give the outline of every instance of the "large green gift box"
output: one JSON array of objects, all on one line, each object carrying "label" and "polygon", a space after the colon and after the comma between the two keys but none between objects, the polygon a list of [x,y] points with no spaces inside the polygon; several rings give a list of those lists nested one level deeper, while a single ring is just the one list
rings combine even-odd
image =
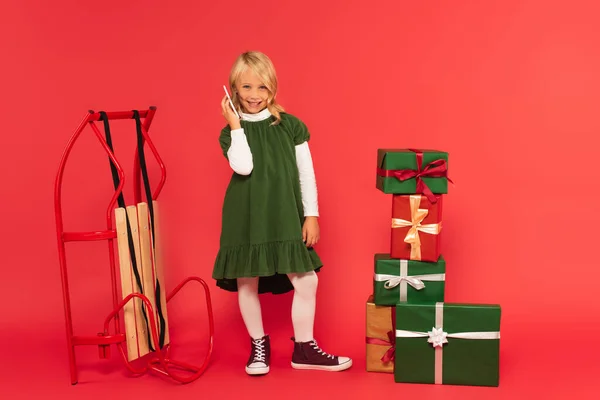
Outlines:
[{"label": "large green gift box", "polygon": [[392,149],[383,148],[378,150],[377,162],[376,188],[387,194],[448,194],[448,179],[447,175],[448,165],[448,153],[436,150]]},{"label": "large green gift box", "polygon": [[442,255],[437,262],[426,262],[391,258],[389,254],[376,253],[374,257],[373,295],[375,304],[393,306],[400,302],[419,303],[430,303],[443,302],[445,298],[445,279],[446,263]]},{"label": "large green gift box", "polygon": [[477,304],[447,303],[425,304],[399,303],[396,307],[396,341],[394,375],[395,382],[482,386],[499,386],[499,358],[501,306],[491,304]]}]

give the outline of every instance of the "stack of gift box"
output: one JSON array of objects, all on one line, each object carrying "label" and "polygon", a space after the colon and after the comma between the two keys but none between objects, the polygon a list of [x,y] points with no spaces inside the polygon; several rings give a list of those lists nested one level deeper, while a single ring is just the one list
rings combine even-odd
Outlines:
[{"label": "stack of gift box", "polygon": [[411,149],[378,149],[376,187],[385,194],[391,195],[390,252],[374,254],[373,291],[366,302],[366,369],[370,372],[393,373],[395,382],[483,386],[499,386],[499,352],[501,307],[496,304],[445,303],[445,278],[452,275],[452,265],[447,269],[446,261],[441,253],[443,210],[443,198],[448,192],[448,153],[443,151]]}]

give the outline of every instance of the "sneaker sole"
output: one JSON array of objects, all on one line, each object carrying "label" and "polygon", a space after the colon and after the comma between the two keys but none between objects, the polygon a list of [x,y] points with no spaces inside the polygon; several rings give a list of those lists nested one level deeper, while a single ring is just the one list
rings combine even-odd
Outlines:
[{"label": "sneaker sole", "polygon": [[268,368],[270,367],[258,367],[250,368],[246,367],[245,370],[248,375],[263,375],[268,373],[270,369]]},{"label": "sneaker sole", "polygon": [[352,359],[342,364],[336,365],[325,365],[327,366],[320,365],[304,364],[300,364],[292,362],[291,363],[292,368],[300,370],[313,370],[330,371],[334,371],[334,372],[346,370],[352,366]]}]

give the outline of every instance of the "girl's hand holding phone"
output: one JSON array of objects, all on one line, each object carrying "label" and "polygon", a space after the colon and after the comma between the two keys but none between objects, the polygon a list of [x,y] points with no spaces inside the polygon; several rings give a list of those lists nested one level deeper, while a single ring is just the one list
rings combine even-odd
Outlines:
[{"label": "girl's hand holding phone", "polygon": [[230,106],[228,97],[225,95],[222,100],[221,104],[222,108],[222,113],[225,119],[229,125],[231,130],[242,128],[241,127],[240,121],[236,114]]}]

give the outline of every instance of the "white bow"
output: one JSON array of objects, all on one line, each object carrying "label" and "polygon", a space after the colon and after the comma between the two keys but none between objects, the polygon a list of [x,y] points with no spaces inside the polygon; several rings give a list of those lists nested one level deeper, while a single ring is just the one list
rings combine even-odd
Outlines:
[{"label": "white bow", "polygon": [[384,288],[389,290],[399,286],[399,296],[401,302],[407,302],[407,284],[408,284],[417,290],[421,290],[426,287],[424,281],[445,281],[445,274],[429,274],[408,276],[401,273],[400,276],[396,275],[382,274],[374,274],[375,281],[384,282]]},{"label": "white bow", "polygon": [[391,289],[398,286],[402,281],[405,281],[417,290],[422,290],[425,286],[422,280],[414,276],[391,276],[385,280],[384,288]]}]

